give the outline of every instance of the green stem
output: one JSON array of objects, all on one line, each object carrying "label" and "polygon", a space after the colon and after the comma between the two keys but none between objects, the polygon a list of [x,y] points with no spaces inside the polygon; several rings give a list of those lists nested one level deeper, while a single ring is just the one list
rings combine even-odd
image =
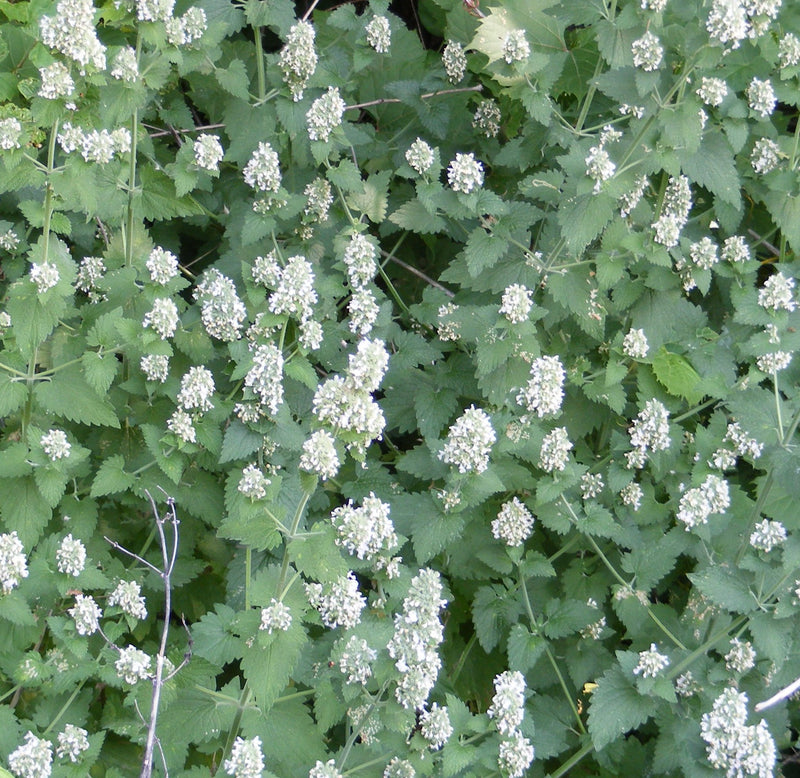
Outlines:
[{"label": "green stem", "polygon": [[454,684],[463,669],[468,655],[476,643],[477,641],[477,633],[473,633],[462,652],[454,669],[450,677],[451,683]]},{"label": "green stem", "polygon": [[245,576],[244,591],[245,601],[244,608],[245,612],[249,612],[251,605],[250,591],[252,574],[252,550],[250,546],[245,547]]},{"label": "green stem", "polygon": [[66,712],[85,684],[85,679],[75,688],[70,696],[50,723],[43,734],[45,736],[49,734]]},{"label": "green stem", "polygon": [[579,762],[595,749],[593,745],[590,741],[584,745],[584,746],[565,762],[556,770],[548,774],[549,778],[560,778],[567,773]]},{"label": "green stem", "polygon": [[259,103],[264,103],[266,95],[266,85],[264,56],[261,27],[253,26],[256,55],[256,63],[258,87],[258,93]]},{"label": "green stem", "polygon": [[[585,734],[586,731],[575,702],[574,696],[568,688],[565,680],[547,642],[545,642],[545,651],[556,675],[568,704],[571,709],[576,720],[579,731]],[[537,631],[538,627],[530,601],[524,577],[520,568],[520,574],[519,587],[522,593],[526,612],[533,632]]]}]

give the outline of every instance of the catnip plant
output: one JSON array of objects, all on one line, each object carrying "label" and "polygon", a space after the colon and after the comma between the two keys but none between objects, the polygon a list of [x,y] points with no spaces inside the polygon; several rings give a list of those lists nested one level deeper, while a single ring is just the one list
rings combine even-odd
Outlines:
[{"label": "catnip plant", "polygon": [[15,776],[374,778],[597,775],[776,776],[797,758],[800,582],[798,328],[800,8],[780,0],[419,0],[414,2],[299,0],[24,0],[0,3],[0,774]]}]

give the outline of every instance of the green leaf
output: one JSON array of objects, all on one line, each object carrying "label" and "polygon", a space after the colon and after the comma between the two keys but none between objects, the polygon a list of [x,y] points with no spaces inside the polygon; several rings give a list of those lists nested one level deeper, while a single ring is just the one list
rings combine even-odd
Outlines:
[{"label": "green leaf", "polygon": [[139,202],[142,217],[147,220],[158,221],[203,214],[203,209],[189,195],[178,198],[175,191],[174,183],[165,173],[158,171],[153,167],[147,166],[141,166],[139,173],[141,180],[141,191]]},{"label": "green leaf", "polygon": [[247,0],[245,7],[245,13],[248,23],[255,28],[262,26],[269,26],[273,28],[283,37],[287,35],[292,25],[296,23],[295,7],[291,0]]},{"label": "green leaf", "polygon": [[14,284],[9,291],[6,309],[11,317],[13,331],[22,357],[28,361],[32,358],[34,352],[52,332],[66,307],[65,301],[61,297],[50,298],[45,306],[42,302],[33,283],[21,281]]},{"label": "green leaf", "polygon": [[683,153],[680,158],[682,170],[691,181],[707,188],[722,200],[738,208],[741,200],[740,183],[735,164],[733,153],[727,140],[720,131],[705,134],[698,150],[691,154]]},{"label": "green leaf", "polygon": [[55,508],[58,504],[65,492],[68,478],[65,474],[53,467],[39,467],[34,470],[34,479],[40,494],[51,508]]},{"label": "green leaf", "polygon": [[655,700],[641,696],[630,679],[626,678],[619,666],[615,665],[606,672],[597,682],[597,688],[592,692],[588,720],[589,732],[595,748],[600,750],[645,721],[655,712]]},{"label": "green leaf", "polygon": [[241,665],[248,683],[253,692],[256,702],[264,715],[268,712],[277,698],[288,684],[292,673],[299,659],[301,650],[307,639],[303,626],[295,619],[287,631],[276,631],[271,635],[261,632],[258,637],[265,636],[269,641],[266,646],[260,645],[260,639],[253,640],[251,646],[244,647]]},{"label": "green leaf", "polygon": [[239,653],[241,641],[230,630],[236,615],[235,611],[228,606],[220,603],[216,605],[214,611],[206,613],[201,619],[192,626],[192,631],[194,644],[193,649],[196,655],[206,659],[214,665],[220,667],[235,660]]},{"label": "green leaf", "polygon": [[95,497],[127,491],[135,482],[135,476],[124,471],[125,460],[121,454],[113,454],[104,460],[100,466],[91,487],[91,496]]},{"label": "green leaf", "polygon": [[387,195],[389,181],[393,172],[389,170],[385,170],[371,175],[362,184],[362,192],[351,194],[347,201],[353,207],[365,215],[374,223],[380,223],[385,219],[388,201]]},{"label": "green leaf", "polygon": [[64,369],[55,374],[50,381],[38,383],[34,390],[35,398],[44,410],[51,414],[65,418],[78,423],[119,428],[120,424],[112,405],[100,398],[84,379],[80,368],[76,365]]},{"label": "green leaf", "polygon": [[481,227],[477,227],[471,232],[464,250],[464,255],[470,275],[475,278],[484,270],[493,266],[508,251],[509,245],[508,241],[495,236]]},{"label": "green leaf", "polygon": [[486,586],[479,588],[472,603],[472,615],[478,640],[484,651],[489,652],[499,643],[501,635],[501,627],[506,623],[503,615],[506,605],[504,599],[506,594],[505,590],[498,586]]},{"label": "green leaf", "polygon": [[103,354],[93,351],[88,351],[83,354],[81,361],[87,383],[101,396],[105,394],[113,382],[120,364],[114,354]]},{"label": "green leaf", "polygon": [[420,432],[425,438],[438,439],[440,432],[452,417],[458,406],[458,396],[456,392],[445,387],[439,386],[435,382],[419,380],[416,385],[416,392],[413,398],[414,407]]},{"label": "green leaf", "polygon": [[0,483],[0,514],[3,518],[3,527],[9,532],[16,531],[25,548],[29,550],[37,543],[43,530],[51,519],[52,510],[40,493],[32,476],[23,478],[3,479]]},{"label": "green leaf", "polygon": [[225,432],[219,460],[220,465],[238,459],[246,459],[261,448],[264,443],[264,436],[251,430],[236,418],[230,424]]},{"label": "green leaf", "polygon": [[582,195],[577,197],[571,202],[567,201],[559,210],[558,219],[567,248],[571,253],[579,253],[593,240],[600,235],[603,229],[613,217],[615,213],[615,200],[603,192],[596,194]]},{"label": "green leaf", "polygon": [[791,194],[781,191],[771,191],[764,194],[764,202],[769,210],[771,216],[779,227],[792,247],[796,251],[800,250],[800,196]]},{"label": "green leaf", "polygon": [[690,364],[683,356],[668,351],[662,346],[652,358],[652,369],[657,379],[671,395],[683,397],[690,403],[696,403],[702,398],[703,393],[700,387],[702,379]]},{"label": "green leaf", "polygon": [[0,416],[4,417],[9,415],[20,408],[26,401],[28,394],[27,386],[10,374],[3,372],[0,376]]},{"label": "green leaf", "polygon": [[440,216],[430,213],[417,198],[404,203],[388,217],[390,221],[403,229],[421,234],[431,234],[444,231],[446,223]]},{"label": "green leaf", "polygon": [[[37,622],[24,597],[14,590],[9,593],[0,596],[0,618],[18,626],[35,626]],[[4,775],[0,772],[0,778]]]},{"label": "green leaf", "polygon": [[508,650],[509,669],[525,673],[532,669],[538,659],[545,652],[546,640],[541,636],[532,634],[527,627],[521,624],[515,624],[509,634],[507,651]]},{"label": "green leaf", "polygon": [[[245,65],[240,59],[233,59],[226,66],[215,69],[215,75],[220,85],[230,94],[243,100],[247,100],[249,96],[249,80]],[[264,2],[264,0],[259,0],[259,2]]]},{"label": "green leaf", "polygon": [[161,442],[164,431],[152,424],[141,424],[140,428],[147,448],[153,456],[162,471],[173,483],[178,484],[186,464],[185,458],[179,452],[175,451],[167,455]]},{"label": "green leaf", "polygon": [[734,570],[727,566],[719,565],[706,568],[698,572],[690,573],[688,577],[701,593],[707,597],[714,603],[729,611],[740,613],[750,613],[758,608],[758,602],[744,579],[744,574],[742,570]]},{"label": "green leaf", "polygon": [[6,448],[0,451],[0,478],[10,478],[26,475],[31,472],[32,466],[27,461],[29,453],[28,447],[20,442],[12,443]]}]

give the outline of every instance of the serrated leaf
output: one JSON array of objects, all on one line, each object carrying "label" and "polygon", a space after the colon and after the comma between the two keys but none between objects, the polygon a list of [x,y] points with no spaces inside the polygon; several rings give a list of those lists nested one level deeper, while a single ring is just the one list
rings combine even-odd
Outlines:
[{"label": "serrated leaf", "polygon": [[[243,100],[247,100],[249,96],[249,80],[244,62],[238,59],[234,59],[226,65],[215,70],[215,75],[220,86],[230,94]],[[261,3],[265,0],[257,0]]]},{"label": "serrated leaf", "polygon": [[11,317],[13,331],[22,357],[27,360],[31,359],[35,350],[51,334],[66,306],[65,300],[58,297],[49,299],[45,306],[41,301],[35,287],[29,283],[19,282],[11,286],[5,308]]},{"label": "serrated leaf", "polygon": [[34,389],[34,395],[37,401],[45,411],[81,424],[105,426],[119,428],[120,424],[112,405],[100,398],[84,379],[80,368],[73,366],[56,373],[49,381],[40,382]]},{"label": "serrated leaf", "polygon": [[431,234],[443,231],[447,224],[441,217],[430,213],[417,198],[404,203],[388,217],[390,221],[402,228],[420,234]]},{"label": "serrated leaf", "polygon": [[139,202],[142,217],[147,220],[158,221],[203,214],[203,208],[189,196],[178,197],[173,182],[166,174],[148,166],[142,166],[139,174],[141,178],[141,191]]},{"label": "serrated leaf", "polygon": [[603,192],[595,194],[577,196],[572,202],[567,202],[559,209],[558,218],[563,238],[569,251],[578,254],[592,241],[599,236],[603,229],[613,217],[615,213],[615,200]]},{"label": "serrated leaf", "polygon": [[684,398],[691,403],[696,403],[702,398],[703,394],[700,388],[701,378],[688,361],[683,356],[668,351],[663,345],[653,357],[652,362],[652,369],[657,379],[670,394]]},{"label": "serrated leaf", "polygon": [[0,416],[4,417],[19,409],[26,401],[28,394],[27,386],[10,375],[3,372],[0,376]]},{"label": "serrated leaf", "polygon": [[[18,592],[12,591],[0,597],[0,620],[4,620],[19,626],[34,626],[37,622],[25,599]],[[4,775],[0,770],[0,778]]]},{"label": "serrated leaf", "polygon": [[125,460],[121,454],[114,454],[105,459],[100,466],[91,487],[91,496],[95,497],[123,492],[129,489],[135,482],[135,476],[124,471]]},{"label": "serrated leaf", "polygon": [[318,385],[318,376],[312,364],[303,356],[295,355],[291,360],[285,363],[284,371],[286,375],[298,381],[310,389],[316,389]]},{"label": "serrated leaf", "polygon": [[728,567],[720,565],[706,568],[698,572],[688,574],[688,578],[696,586],[699,591],[714,603],[730,611],[740,613],[748,613],[757,609],[758,605],[756,598],[745,581],[742,570],[735,571]]},{"label": "serrated leaf", "polygon": [[195,654],[220,667],[227,663],[232,661],[238,656],[241,641],[229,631],[236,614],[234,610],[225,604],[216,604],[214,611],[206,613],[201,619],[192,626],[192,631],[194,644],[193,649]]},{"label": "serrated leaf", "polygon": [[3,518],[3,527],[7,532],[16,531],[26,550],[30,550],[40,538],[42,531],[48,523],[52,515],[52,510],[41,495],[32,476],[23,478],[3,479],[0,483],[0,514]]},{"label": "serrated leaf", "polygon": [[219,460],[220,464],[239,459],[245,459],[260,449],[264,443],[264,436],[251,430],[238,420],[233,420],[226,430],[224,436]]},{"label": "serrated leaf", "polygon": [[594,747],[599,751],[629,731],[646,721],[655,711],[655,700],[641,696],[631,681],[625,677],[620,667],[615,665],[606,672],[597,682],[597,687],[592,693],[588,719],[589,731]]},{"label": "serrated leaf", "polygon": [[6,448],[0,451],[0,478],[11,478],[26,475],[31,471],[32,467],[27,461],[29,453],[28,447],[20,442],[12,443]]},{"label": "serrated leaf", "polygon": [[289,682],[291,674],[299,659],[301,650],[307,639],[305,631],[299,621],[295,619],[287,631],[274,631],[267,646],[258,646],[258,640],[253,641],[253,646],[246,646],[243,652],[241,666],[262,714],[266,714]]},{"label": "serrated leaf", "polygon": [[505,608],[504,596],[505,592],[498,586],[485,586],[478,589],[472,604],[472,616],[478,641],[483,649],[487,652],[491,651],[498,645],[501,635],[501,627],[504,623],[503,612]]},{"label": "serrated leaf", "polygon": [[362,184],[362,192],[350,194],[348,201],[351,205],[364,214],[374,223],[380,223],[385,219],[388,202],[387,194],[389,181],[392,171],[386,170],[371,175]]},{"label": "serrated leaf", "polygon": [[464,517],[460,514],[453,514],[445,515],[435,509],[425,514],[419,514],[411,521],[411,538],[417,560],[422,565],[459,537],[464,528]]},{"label": "serrated leaf", "polygon": [[521,624],[515,624],[509,634],[507,649],[508,653],[509,669],[525,673],[534,667],[537,660],[545,652],[546,640],[541,636],[535,635],[525,626]]},{"label": "serrated leaf", "polygon": [[142,424],[140,428],[147,448],[153,456],[162,471],[173,483],[178,484],[186,464],[185,458],[178,451],[173,451],[167,456],[160,441],[165,432],[154,425]]},{"label": "serrated leaf", "polygon": [[458,407],[458,396],[456,392],[448,388],[439,386],[434,382],[420,380],[417,384],[416,391],[413,398],[413,402],[419,429],[423,436],[430,439],[437,439],[441,431],[450,419]]},{"label": "serrated leaf", "polygon": [[40,494],[51,508],[55,508],[58,504],[61,498],[65,493],[68,477],[57,469],[50,467],[39,467],[34,470],[34,479]]},{"label": "serrated leaf", "polygon": [[505,255],[509,247],[508,241],[498,237],[478,226],[471,232],[464,250],[464,255],[470,275],[475,278],[484,270],[493,266],[501,258]]},{"label": "serrated leaf", "polygon": [[113,382],[120,364],[114,354],[103,354],[93,351],[88,351],[83,354],[81,361],[87,383],[101,396],[105,394]]},{"label": "serrated leaf", "polygon": [[345,192],[359,191],[361,189],[362,181],[360,170],[352,161],[346,159],[339,162],[337,166],[329,168],[326,173],[326,176],[331,183],[340,188]]},{"label": "serrated leaf", "polygon": [[280,35],[285,37],[297,20],[295,14],[295,7],[291,0],[247,0],[245,7],[245,13],[248,23],[255,28],[262,26],[269,26],[275,29]]},{"label": "serrated leaf", "polygon": [[720,131],[705,134],[698,150],[692,154],[682,154],[681,159],[681,166],[686,176],[695,183],[707,188],[722,200],[738,208],[741,199],[739,178],[736,169],[733,153],[728,142]]}]

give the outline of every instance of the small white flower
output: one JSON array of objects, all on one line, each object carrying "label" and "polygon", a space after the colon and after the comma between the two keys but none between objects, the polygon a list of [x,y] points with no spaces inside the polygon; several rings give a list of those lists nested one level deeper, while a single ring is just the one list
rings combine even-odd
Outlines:
[{"label": "small white flower", "polygon": [[140,583],[133,581],[120,580],[115,588],[109,596],[108,601],[109,606],[119,606],[125,614],[133,618],[141,620],[147,618],[147,611],[144,597],[141,594]]},{"label": "small white flower", "polygon": [[306,115],[308,135],[311,140],[327,142],[334,130],[342,124],[343,116],[346,106],[345,102],[340,96],[338,88],[329,87],[326,93],[315,100]]},{"label": "small white flower", "polygon": [[721,105],[728,92],[728,87],[724,80],[717,78],[701,77],[701,85],[695,92],[705,104],[714,107]]},{"label": "small white flower", "polygon": [[771,83],[768,79],[764,81],[757,78],[753,78],[746,91],[749,105],[751,109],[763,118],[769,117],[773,112],[777,103],[777,98]]},{"label": "small white flower", "polygon": [[524,31],[520,29],[516,29],[507,33],[503,41],[502,48],[503,59],[509,64],[518,61],[526,60],[530,55],[530,46],[526,39]]},{"label": "small white flower", "polygon": [[442,62],[449,81],[453,84],[457,84],[463,79],[466,72],[467,64],[467,60],[463,48],[460,43],[450,40],[449,39],[442,53]]},{"label": "small white flower", "polygon": [[0,584],[3,594],[7,594],[19,585],[22,578],[28,577],[27,561],[22,543],[19,539],[16,531],[0,535]]},{"label": "small white flower", "polygon": [[38,94],[41,97],[52,100],[70,95],[76,86],[66,66],[60,62],[55,62],[48,66],[39,69],[41,81],[41,85]]},{"label": "small white flower", "polygon": [[378,655],[377,651],[371,648],[366,640],[353,634],[342,647],[339,656],[339,669],[346,678],[346,683],[365,685],[373,673],[372,666]]},{"label": "small white flower", "polygon": [[143,317],[143,326],[151,328],[157,332],[162,340],[166,340],[174,335],[178,325],[179,317],[177,306],[171,298],[156,298],[153,302],[152,309]]},{"label": "small white flower", "polygon": [[502,297],[502,302],[499,312],[503,315],[513,324],[521,323],[527,319],[533,305],[532,298],[532,291],[520,284],[511,284],[504,291]]},{"label": "small white flower", "polygon": [[593,190],[596,193],[600,191],[603,182],[612,178],[616,170],[616,166],[612,161],[607,151],[601,146],[595,146],[590,148],[589,153],[585,159],[586,171],[587,176],[593,179],[595,183]]},{"label": "small white flower", "polygon": [[569,451],[573,448],[573,444],[569,441],[566,428],[559,427],[546,434],[542,442],[538,464],[540,467],[548,472],[552,472],[556,470],[563,471],[568,461]]},{"label": "small white flower", "polygon": [[783,544],[788,536],[785,526],[781,522],[764,519],[756,524],[755,528],[750,537],[750,545],[754,548],[768,553],[774,548]]},{"label": "small white flower", "polygon": [[76,629],[79,635],[92,635],[99,629],[99,618],[103,614],[93,597],[81,594],[76,595],[75,605],[67,611],[72,617],[75,623]]},{"label": "small white flower", "polygon": [[658,37],[648,30],[643,36],[632,43],[632,47],[633,61],[635,66],[640,67],[647,72],[655,71],[661,63],[664,51],[661,45]]},{"label": "small white flower", "polygon": [[57,267],[53,263],[47,262],[41,263],[33,263],[30,270],[30,275],[31,281],[36,285],[38,294],[43,294],[55,286],[61,277]]},{"label": "small white flower", "polygon": [[62,430],[52,429],[42,435],[40,439],[40,444],[44,452],[49,458],[53,462],[70,457],[71,445],[67,439],[66,433]]},{"label": "small white flower", "polygon": [[120,655],[115,664],[115,668],[117,676],[129,684],[136,684],[139,680],[143,680],[150,677],[151,658],[144,652],[130,645],[125,648],[120,650]]},{"label": "small white flower", "polygon": [[535,359],[531,365],[529,381],[516,397],[516,402],[524,407],[531,413],[536,413],[539,418],[556,415],[560,412],[564,396],[563,386],[566,374],[560,359],[556,356],[543,356]]},{"label": "small white flower", "polygon": [[244,180],[250,186],[258,191],[265,192],[277,192],[281,184],[281,175],[278,156],[269,142],[259,142],[258,146],[251,156],[243,171]]},{"label": "small white flower", "polygon": [[226,774],[235,778],[261,778],[265,766],[260,737],[256,736],[248,740],[237,737],[231,749],[230,757],[223,764]]},{"label": "small white flower", "polygon": [[382,54],[388,52],[391,41],[391,31],[388,18],[384,16],[375,16],[365,27],[367,41],[372,48],[378,53]]},{"label": "small white flower", "polygon": [[754,667],[755,663],[756,653],[749,641],[743,641],[738,638],[733,638],[730,642],[731,648],[729,652],[725,655],[726,669],[732,672],[745,673]]},{"label": "small white flower", "polygon": [[438,457],[446,463],[457,467],[460,473],[475,472],[480,473],[487,470],[491,448],[496,440],[496,434],[491,424],[490,418],[483,410],[470,406],[454,424],[450,427],[447,440],[443,449],[439,452]]},{"label": "small white flower", "polygon": [[441,749],[453,733],[453,728],[451,724],[447,707],[439,707],[438,703],[434,703],[429,710],[423,711],[419,719],[421,732],[424,738],[429,741],[431,751]]},{"label": "small white flower", "polygon": [[418,137],[406,152],[405,157],[408,163],[415,171],[421,175],[425,174],[434,163],[434,151],[432,147],[422,139]]},{"label": "small white flower", "polygon": [[633,670],[634,675],[642,675],[643,678],[655,678],[664,669],[669,666],[670,662],[668,657],[658,652],[656,644],[652,643],[649,650],[640,652],[638,662],[636,666]]},{"label": "small white flower", "polygon": [[778,54],[781,68],[793,67],[800,63],[800,40],[794,33],[787,33],[780,39]]},{"label": "small white flower", "polygon": [[196,165],[200,168],[210,172],[217,172],[219,169],[219,165],[224,155],[224,150],[217,136],[203,133],[194,140],[193,145],[194,160]]},{"label": "small white flower", "polygon": [[181,388],[177,398],[178,404],[186,411],[194,409],[205,412],[215,407],[211,401],[215,388],[213,374],[206,367],[194,366],[181,378]]},{"label": "small white flower", "polygon": [[82,753],[90,748],[87,731],[72,724],[67,724],[62,732],[58,734],[58,747],[56,751],[56,756],[62,759],[66,757],[73,763],[77,763],[80,759]]},{"label": "small white flower", "polygon": [[159,355],[149,354],[143,356],[140,361],[140,368],[148,381],[154,382],[163,383],[167,380],[169,373],[169,357],[165,355]]},{"label": "small white flower", "polygon": [[643,329],[631,329],[625,336],[623,340],[623,352],[629,357],[633,359],[644,359],[647,355],[649,349],[649,345]]},{"label": "small white flower", "polygon": [[318,58],[315,48],[315,31],[313,25],[307,21],[300,21],[292,26],[287,36],[286,43],[279,55],[279,66],[289,87],[295,102],[302,100],[305,88],[309,79],[314,73],[316,69]]},{"label": "small white flower", "polygon": [[85,547],[81,540],[73,538],[72,534],[68,534],[62,541],[56,553],[56,561],[59,572],[76,577],[82,572],[85,566],[87,556]]},{"label": "small white flower", "polygon": [[757,174],[762,175],[770,172],[774,170],[779,166],[782,156],[779,146],[773,140],[766,138],[761,138],[755,142],[753,150],[751,154],[751,165],[753,169]]},{"label": "small white flower", "polygon": [[318,430],[311,435],[309,439],[304,442],[303,449],[299,464],[300,469],[308,472],[317,473],[323,480],[335,477],[340,467],[340,463],[334,440],[330,433],[324,430]]},{"label": "small white flower", "polygon": [[123,48],[116,54],[113,62],[113,66],[110,72],[113,78],[129,83],[137,81],[139,74],[137,56],[134,48],[128,46]]},{"label": "small white flower", "polygon": [[795,278],[784,276],[780,271],[769,277],[759,291],[758,302],[764,309],[775,311],[781,310],[794,311],[797,304],[793,296],[795,284]]},{"label": "small white flower", "polygon": [[178,274],[178,259],[173,253],[160,247],[156,246],[150,253],[146,262],[146,266],[150,274],[151,281],[159,285],[164,286],[173,278]]},{"label": "small white flower", "polygon": [[8,765],[12,772],[19,778],[47,778],[51,775],[53,758],[52,749],[52,744],[46,740],[37,737],[29,730],[25,736],[25,742],[12,752],[8,758]]},{"label": "small white flower", "polygon": [[270,634],[277,630],[286,632],[292,624],[292,617],[291,610],[282,602],[277,601],[275,598],[271,598],[270,605],[262,608],[261,613],[261,621],[259,626],[259,630],[266,631]]},{"label": "small white flower", "polygon": [[457,153],[455,157],[450,163],[447,170],[448,183],[455,192],[469,193],[483,185],[484,179],[484,173],[482,164],[474,158],[474,154]]},{"label": "small white flower", "polygon": [[13,117],[11,117],[0,120],[0,149],[5,150],[20,148],[19,140],[22,134],[22,126],[19,120]]}]

